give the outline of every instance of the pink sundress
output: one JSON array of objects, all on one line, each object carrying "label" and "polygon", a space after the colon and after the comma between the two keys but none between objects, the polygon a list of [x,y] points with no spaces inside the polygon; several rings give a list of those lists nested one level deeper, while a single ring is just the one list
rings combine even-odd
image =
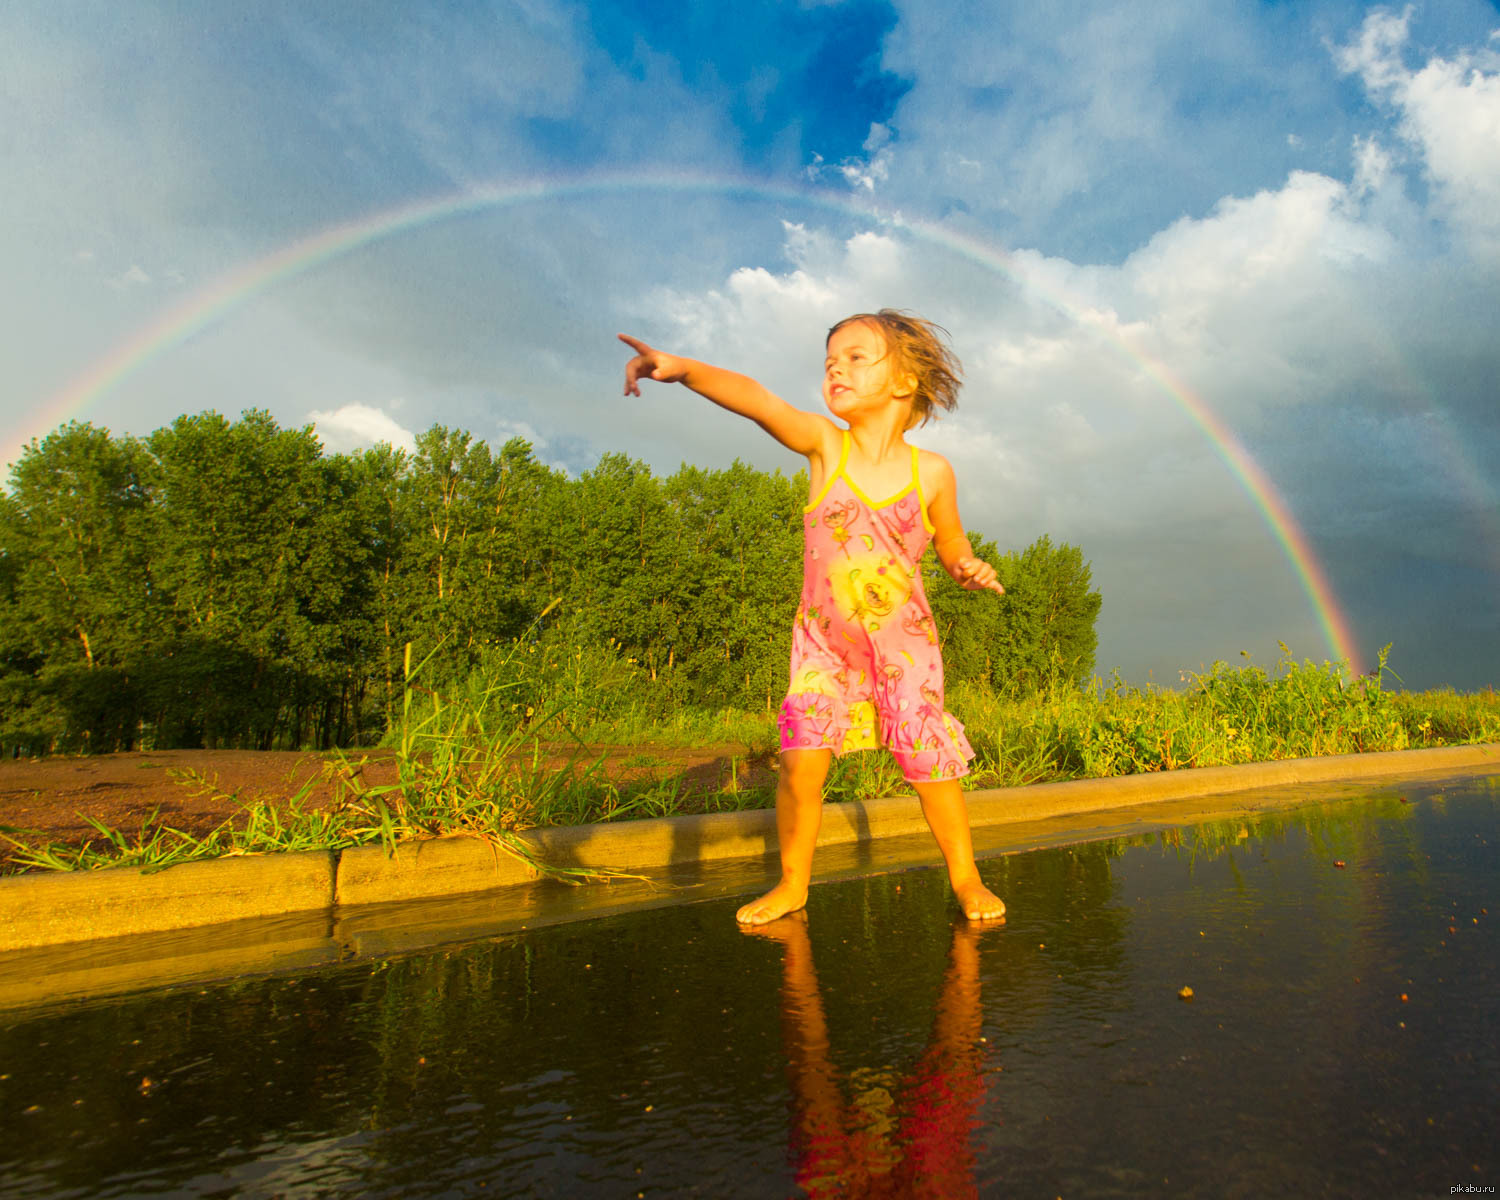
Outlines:
[{"label": "pink sundress", "polygon": [[884,745],[892,751],[907,781],[921,782],[966,776],[973,753],[960,722],[944,709],[942,661],[932,614],[922,587],[918,563],[933,534],[918,476],[918,450],[912,447],[912,480],[903,490],[880,504],[868,499],[846,472],[850,436],[844,433],[839,463],[817,498],[804,509],[804,586],[793,632],[789,690],[778,717],[782,750],[828,748],[838,755]]}]

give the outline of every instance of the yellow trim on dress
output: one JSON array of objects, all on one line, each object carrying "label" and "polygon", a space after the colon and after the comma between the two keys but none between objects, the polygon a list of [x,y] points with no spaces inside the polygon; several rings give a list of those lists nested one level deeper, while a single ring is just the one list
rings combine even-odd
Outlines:
[{"label": "yellow trim on dress", "polygon": [[917,494],[924,527],[930,535],[935,533],[935,527],[931,524],[927,514],[926,502],[922,495],[918,465],[918,447],[912,446],[913,480],[899,491],[881,502],[874,501],[860,488],[847,471],[847,460],[850,444],[850,435],[847,430],[843,432],[840,457],[834,472],[829,475],[819,493],[803,509],[804,514],[812,513],[826,497],[834,482],[841,476],[854,494],[872,509],[878,510],[895,502],[914,490]]},{"label": "yellow trim on dress", "polygon": [[919,502],[919,507],[924,527],[930,536],[935,536],[936,530],[929,518],[927,503],[921,487],[918,454],[918,448],[913,445],[913,476]]},{"label": "yellow trim on dress", "polygon": [[836,479],[844,472],[850,441],[848,432],[844,431],[842,437],[840,458],[833,472],[827,477],[821,490],[804,508],[804,514],[810,513],[821,503],[828,493]]}]

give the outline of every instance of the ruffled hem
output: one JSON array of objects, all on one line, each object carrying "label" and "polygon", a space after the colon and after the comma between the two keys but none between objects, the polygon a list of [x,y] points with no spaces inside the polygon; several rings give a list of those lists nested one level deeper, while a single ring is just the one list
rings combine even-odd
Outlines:
[{"label": "ruffled hem", "polygon": [[822,692],[788,693],[777,716],[781,750],[829,749],[837,756],[884,746],[891,751],[908,782],[924,782],[962,778],[970,773],[968,761],[975,756],[961,722],[946,710],[941,715],[940,731],[933,732],[930,721],[923,721],[914,732],[908,719],[892,725],[883,737],[876,708],[871,701],[858,701],[846,706]]}]

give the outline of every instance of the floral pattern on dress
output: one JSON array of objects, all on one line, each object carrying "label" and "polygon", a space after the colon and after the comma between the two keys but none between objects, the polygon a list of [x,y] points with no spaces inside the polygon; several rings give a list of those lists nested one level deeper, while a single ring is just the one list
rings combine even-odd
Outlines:
[{"label": "floral pattern on dress", "polygon": [[922,506],[915,448],[912,457],[913,481],[900,493],[879,505],[868,501],[847,476],[848,437],[846,433],[839,464],[821,496],[804,510],[804,585],[793,633],[789,689],[778,718],[782,749],[827,748],[839,754],[885,745],[893,752],[907,780],[921,782],[965,776],[973,753],[960,722],[944,709],[942,661],[931,611],[922,587],[918,563],[932,536]]}]

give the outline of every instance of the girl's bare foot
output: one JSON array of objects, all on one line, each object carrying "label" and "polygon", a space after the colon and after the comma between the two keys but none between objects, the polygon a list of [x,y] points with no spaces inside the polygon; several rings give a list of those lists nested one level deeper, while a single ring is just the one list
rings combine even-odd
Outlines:
[{"label": "girl's bare foot", "polygon": [[761,925],[770,922],[804,907],[807,896],[807,886],[798,887],[783,881],[762,897],[740,908],[736,914],[736,919],[740,924]]},{"label": "girl's bare foot", "polygon": [[953,885],[955,894],[962,910],[967,918],[974,921],[1004,920],[1006,909],[1004,902],[994,895],[982,882],[979,878],[975,877],[962,883]]}]

